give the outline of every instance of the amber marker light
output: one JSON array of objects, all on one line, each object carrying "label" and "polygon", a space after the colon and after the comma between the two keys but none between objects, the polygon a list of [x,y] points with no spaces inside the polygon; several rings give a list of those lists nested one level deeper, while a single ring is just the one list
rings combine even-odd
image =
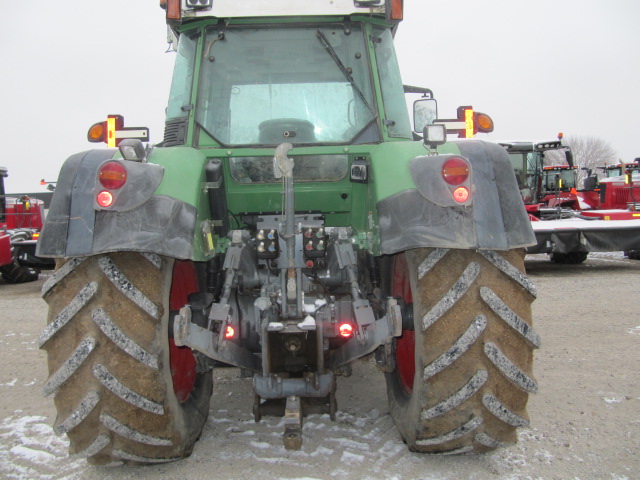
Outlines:
[{"label": "amber marker light", "polygon": [[172,20],[181,20],[181,0],[166,0],[165,4],[166,14],[166,18]]},{"label": "amber marker light", "polygon": [[494,127],[493,121],[489,115],[482,113],[476,112],[475,117],[475,121],[476,127],[478,132],[488,133],[493,131]]},{"label": "amber marker light", "polygon": [[391,0],[390,11],[390,19],[399,21],[403,19],[403,0]]},{"label": "amber marker light", "polygon": [[102,142],[106,140],[106,122],[98,122],[91,126],[87,134],[87,138],[89,142],[96,143]]}]

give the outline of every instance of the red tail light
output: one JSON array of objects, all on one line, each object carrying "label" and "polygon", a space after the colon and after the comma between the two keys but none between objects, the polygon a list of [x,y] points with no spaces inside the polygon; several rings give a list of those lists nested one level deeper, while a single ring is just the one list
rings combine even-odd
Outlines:
[{"label": "red tail light", "polygon": [[224,333],[225,339],[232,339],[235,335],[235,330],[231,325],[227,325],[225,329],[225,335]]},{"label": "red tail light", "polygon": [[459,187],[454,190],[453,195],[454,200],[459,203],[464,203],[468,201],[469,197],[469,190],[465,187]]},{"label": "red tail light", "polygon": [[466,182],[469,176],[470,168],[468,163],[464,159],[457,157],[451,157],[445,161],[442,167],[442,176],[446,183],[450,185],[460,185],[465,182]]},{"label": "red tail light", "polygon": [[100,207],[104,207],[105,208],[111,206],[113,202],[113,196],[110,192],[106,191],[103,191],[99,192],[96,198],[97,203]]},{"label": "red tail light", "polygon": [[127,169],[120,163],[115,161],[111,161],[104,164],[101,168],[98,175],[99,180],[103,187],[112,190],[116,190],[122,188],[125,184],[127,180]]},{"label": "red tail light", "polygon": [[353,327],[351,324],[347,323],[341,323],[339,327],[339,332],[342,337],[347,338],[351,337],[353,333]]}]

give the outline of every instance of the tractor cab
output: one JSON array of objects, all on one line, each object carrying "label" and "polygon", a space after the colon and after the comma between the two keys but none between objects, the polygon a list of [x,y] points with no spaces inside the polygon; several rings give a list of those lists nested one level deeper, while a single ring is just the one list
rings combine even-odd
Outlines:
[{"label": "tractor cab", "polygon": [[[379,143],[389,138],[411,140],[412,132],[393,45],[392,29],[388,28],[402,19],[401,3],[396,1],[400,8],[387,10],[383,2],[336,1],[322,7],[294,2],[273,4],[265,1],[265,7],[259,7],[256,2],[245,2],[246,6],[227,1],[202,2],[180,9],[180,2],[169,0],[164,4],[171,33],[177,40],[177,58],[167,111],[164,146],[191,144],[201,148],[274,148],[283,142],[308,147],[351,145]],[[261,172],[244,172],[243,165],[249,161],[246,157],[234,159],[232,173],[241,183],[261,176]],[[340,177],[347,164],[345,159],[331,158],[327,168]],[[311,15],[309,8],[319,8],[317,20],[293,21],[298,17]],[[307,180],[323,180],[325,172],[305,173],[301,177]],[[266,11],[271,18],[271,22],[256,22]],[[379,18],[379,22],[363,22],[363,15]],[[275,19],[280,15],[288,24]],[[198,86],[191,80],[199,77]],[[253,164],[262,164],[258,158]],[[378,101],[381,93],[383,104]]]},{"label": "tractor cab", "polygon": [[[576,173],[577,167],[573,165],[573,158],[571,150],[567,147],[562,145],[561,141],[552,141],[539,143],[525,142],[501,143],[509,155],[524,203],[529,204],[547,203],[549,195],[556,195],[561,192],[569,192],[576,187]],[[545,165],[545,163],[557,159],[548,153],[562,151],[566,160],[566,164]]]},{"label": "tractor cab", "polygon": [[617,164],[606,165],[602,167],[596,167],[602,170],[604,178],[608,178],[619,177],[627,174],[636,175],[640,174],[640,163],[632,163],[626,164],[621,163]]},{"label": "tractor cab", "polygon": [[558,192],[570,192],[571,190],[576,188],[577,166],[561,165],[554,165],[550,166],[544,166],[542,172],[542,192],[543,196],[557,193]]},{"label": "tractor cab", "polygon": [[43,201],[24,195],[6,195],[4,180],[8,175],[8,168],[0,166],[0,275],[7,283],[19,283],[36,280],[41,269],[53,269],[54,261],[47,258],[40,258],[35,255],[36,242],[39,237],[44,217],[44,205]]}]

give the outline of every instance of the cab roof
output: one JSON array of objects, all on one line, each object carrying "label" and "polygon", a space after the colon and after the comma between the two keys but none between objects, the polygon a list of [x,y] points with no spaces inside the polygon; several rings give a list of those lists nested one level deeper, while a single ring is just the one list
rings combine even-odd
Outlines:
[{"label": "cab roof", "polygon": [[[364,1],[344,0],[210,0],[183,0],[183,11],[186,16],[245,17],[278,16],[305,16],[330,15],[376,14],[385,16],[386,10],[385,0]],[[211,6],[197,7],[202,4]]]},{"label": "cab roof", "polygon": [[395,23],[402,19],[402,0],[160,0],[160,6],[167,11],[167,23],[175,25],[189,20],[211,18],[248,18],[271,17],[306,17],[329,16],[347,16],[356,15],[373,16],[391,21]]}]

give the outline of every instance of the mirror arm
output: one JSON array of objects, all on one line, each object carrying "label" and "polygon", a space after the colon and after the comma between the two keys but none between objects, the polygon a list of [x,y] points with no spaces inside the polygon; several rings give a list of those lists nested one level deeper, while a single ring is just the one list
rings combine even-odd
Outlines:
[{"label": "mirror arm", "polygon": [[419,94],[423,94],[423,98],[434,98],[434,96],[432,90],[428,88],[408,85],[403,85],[404,93]]}]

